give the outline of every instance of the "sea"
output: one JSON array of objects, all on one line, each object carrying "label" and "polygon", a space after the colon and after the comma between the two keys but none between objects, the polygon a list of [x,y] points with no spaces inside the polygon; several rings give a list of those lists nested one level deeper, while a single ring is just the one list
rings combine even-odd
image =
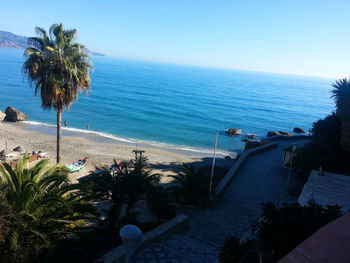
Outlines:
[{"label": "sea", "polygon": [[[297,126],[309,131],[315,121],[331,113],[335,109],[330,92],[335,79],[215,68],[128,60],[109,57],[92,56],[94,70],[91,74],[91,90],[89,94],[81,94],[68,111],[63,113],[62,121],[67,120],[67,131],[74,131],[75,136],[91,133],[114,140],[137,145],[141,143],[185,151],[212,154],[215,142],[216,134],[218,132],[218,151],[223,154],[238,152],[244,149],[244,139],[246,134],[255,134],[259,138],[265,137],[268,131],[285,131],[290,132]],[[28,115],[28,128],[50,132],[48,127],[53,128],[56,123],[56,111],[42,111],[40,96],[34,96],[34,90],[28,83],[22,72],[22,66],[24,61],[23,50],[0,48],[0,110],[4,111],[7,106],[12,106]],[[236,137],[227,136],[225,131],[230,128],[240,128],[244,135]]]}]

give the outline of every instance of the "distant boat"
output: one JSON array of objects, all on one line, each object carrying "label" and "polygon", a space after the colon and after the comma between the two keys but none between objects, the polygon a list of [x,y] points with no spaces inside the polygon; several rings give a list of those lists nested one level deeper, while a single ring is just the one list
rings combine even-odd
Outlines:
[{"label": "distant boat", "polygon": [[69,169],[70,173],[78,172],[83,169],[83,168],[86,163],[86,161],[87,157],[80,159],[76,161],[66,165],[65,167]]}]

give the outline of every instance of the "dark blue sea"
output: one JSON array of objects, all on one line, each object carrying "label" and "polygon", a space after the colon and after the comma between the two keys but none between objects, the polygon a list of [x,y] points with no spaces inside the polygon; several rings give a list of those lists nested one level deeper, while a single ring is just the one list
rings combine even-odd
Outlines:
[{"label": "dark blue sea", "polygon": [[[223,151],[235,151],[243,148],[242,137],[229,137],[225,135],[225,130],[232,127],[242,129],[245,134],[251,133],[264,137],[268,130],[282,130],[291,132],[296,125],[308,131],[312,126],[313,122],[334,111],[334,104],[330,97],[331,86],[333,79],[222,69],[124,60],[108,57],[93,56],[94,71],[91,75],[92,81],[90,96],[80,95],[78,100],[71,107],[69,111],[63,114],[62,120],[67,120],[68,127],[85,131],[87,126],[101,135],[129,142],[144,142],[176,148],[182,148],[195,151],[211,152],[214,145],[216,132],[219,132],[218,148]],[[56,115],[54,111],[48,112],[41,109],[40,96],[34,97],[34,89],[30,88],[21,72],[23,61],[23,50],[0,48],[0,110],[4,111],[7,106],[11,105],[27,114],[32,125],[38,125],[37,122],[52,125],[56,123]]]}]

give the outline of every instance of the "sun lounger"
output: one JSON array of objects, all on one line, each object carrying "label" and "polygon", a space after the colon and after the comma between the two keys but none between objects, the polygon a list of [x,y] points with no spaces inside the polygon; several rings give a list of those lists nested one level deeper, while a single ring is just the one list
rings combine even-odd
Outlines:
[{"label": "sun lounger", "polygon": [[15,153],[8,153],[10,154],[6,154],[5,157],[6,158],[17,157],[17,154]]}]

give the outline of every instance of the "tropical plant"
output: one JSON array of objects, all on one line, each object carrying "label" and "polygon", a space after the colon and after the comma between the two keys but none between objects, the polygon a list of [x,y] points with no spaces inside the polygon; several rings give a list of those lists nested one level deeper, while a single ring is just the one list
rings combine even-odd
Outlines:
[{"label": "tropical plant", "polygon": [[[92,171],[87,177],[84,181],[91,185],[93,193],[92,198],[99,200],[111,200],[111,206],[108,212],[108,216],[106,220],[108,224],[109,228],[114,229],[119,223],[119,219],[124,200],[122,194],[119,190],[120,188],[120,182],[119,177],[120,170],[112,174],[110,170],[106,165],[101,167],[95,167],[98,172]],[[114,165],[118,165],[116,161],[114,161]],[[122,166],[126,166],[126,163],[123,163]]]},{"label": "tropical plant", "polygon": [[253,263],[257,263],[262,262],[262,257],[259,252],[257,248],[256,240],[248,239],[242,242],[238,238],[232,237],[225,241],[219,253],[219,263],[234,263],[232,262],[242,263],[246,262]]},{"label": "tropical plant", "polygon": [[308,205],[303,206],[298,203],[284,204],[281,208],[272,203],[264,203],[262,209],[262,218],[255,226],[258,236],[260,247],[265,251],[265,255],[269,258],[269,262],[276,262],[291,251],[298,245],[320,228],[341,216],[340,206],[329,206],[324,207],[311,200]]},{"label": "tropical plant", "polygon": [[30,84],[35,87],[35,96],[40,92],[43,110],[49,110],[54,109],[57,114],[57,164],[60,160],[61,120],[61,115],[64,110],[69,108],[78,97],[78,93],[84,91],[89,91],[90,87],[90,81],[89,70],[93,68],[90,63],[90,59],[84,46],[76,42],[77,31],[75,29],[65,30],[62,24],[54,24],[50,27],[49,34],[42,28],[36,26],[36,32],[39,37],[30,37],[28,41],[28,46],[24,53],[26,60],[23,65],[23,73],[28,79]]},{"label": "tropical plant", "polygon": [[151,174],[148,165],[148,160],[146,157],[142,157],[135,160],[134,168],[128,169],[127,164],[123,167],[119,176],[119,182],[120,190],[124,197],[126,202],[126,218],[128,219],[130,215],[130,211],[140,197],[144,196],[156,186],[160,183],[160,174]]},{"label": "tropical plant", "polygon": [[94,218],[96,211],[94,207],[89,203],[86,200],[89,189],[85,186],[81,184],[70,184],[68,177],[68,170],[64,167],[57,165],[50,168],[48,159],[42,160],[30,168],[27,168],[29,158],[25,157],[17,162],[16,169],[12,169],[7,163],[0,163],[0,190],[0,203],[1,217],[7,219],[4,226],[7,232],[6,236],[0,239],[1,262],[20,262],[31,257],[36,257],[45,249],[50,249],[54,241],[61,238],[66,237],[78,232],[85,224],[85,220]]},{"label": "tropical plant", "polygon": [[302,178],[307,179],[312,169],[317,169],[321,166],[323,170],[337,173],[350,174],[350,168],[348,160],[349,160],[350,154],[342,149],[340,142],[342,127],[342,120],[338,115],[333,114],[319,120],[313,124],[312,133],[313,134],[311,142],[306,144],[301,148],[297,150],[297,155],[293,163],[296,169],[297,173]]},{"label": "tropical plant", "polygon": [[209,189],[210,177],[206,175],[205,171],[206,167],[201,167],[197,170],[192,163],[189,167],[185,162],[182,167],[182,172],[178,172],[177,175],[169,175],[174,179],[175,185],[170,188],[172,192],[176,194],[178,197],[183,198],[185,203],[197,205],[199,201],[208,199],[209,193]]},{"label": "tropical plant", "polygon": [[[122,219],[121,221],[122,214],[125,214],[123,223],[128,223],[132,218],[131,212],[136,202],[142,198],[146,198],[149,193],[159,184],[161,174],[151,174],[151,170],[149,168],[147,157],[143,157],[137,159],[132,167],[127,162],[123,162],[119,171],[116,176],[112,176],[108,168],[102,166],[102,170],[98,174],[94,173],[87,179],[96,194],[96,199],[112,200],[112,205],[109,211],[108,222],[111,227],[122,224]],[[123,206],[125,209],[125,213],[123,211]]]},{"label": "tropical plant", "polygon": [[333,88],[332,93],[332,97],[336,104],[336,110],[337,114],[341,117],[342,121],[342,134],[340,143],[343,149],[350,152],[350,79],[343,78],[338,80],[332,84]]},{"label": "tropical plant", "polygon": [[312,133],[313,139],[326,143],[330,142],[339,143],[341,138],[342,121],[340,117],[334,113],[331,113],[333,114],[327,116],[323,119],[321,119],[313,123]]},{"label": "tropical plant", "polygon": [[236,238],[230,238],[226,240],[219,254],[219,261],[223,263],[236,262],[242,262],[258,263],[256,262],[272,263],[277,262],[320,228],[341,216],[340,206],[328,206],[324,207],[311,200],[307,205],[303,206],[298,203],[285,204],[282,206],[277,206],[272,202],[262,204],[262,216],[253,227],[254,239],[249,239],[243,242]]},{"label": "tropical plant", "polygon": [[148,193],[147,198],[147,205],[150,210],[153,214],[158,220],[159,223],[163,220],[168,220],[173,217],[174,217],[175,213],[175,209],[169,203],[169,189],[166,189],[160,186],[161,187],[153,187],[153,189]]}]

